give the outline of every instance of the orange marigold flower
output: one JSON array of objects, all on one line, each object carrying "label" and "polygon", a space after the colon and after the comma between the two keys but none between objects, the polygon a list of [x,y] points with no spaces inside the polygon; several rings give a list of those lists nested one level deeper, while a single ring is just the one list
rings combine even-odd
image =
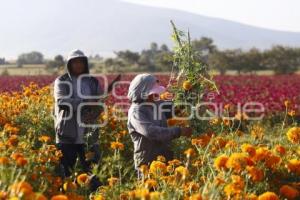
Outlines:
[{"label": "orange marigold flower", "polygon": [[253,166],[247,166],[246,169],[247,170],[252,181],[257,182],[262,181],[264,177],[264,174],[263,170],[260,169]]},{"label": "orange marigold flower", "polygon": [[190,199],[188,200],[202,200],[202,198],[201,194],[194,194],[188,198]]},{"label": "orange marigold flower", "polygon": [[43,135],[39,137],[39,141],[46,143],[47,143],[51,141],[51,138],[50,137],[46,135]]},{"label": "orange marigold flower", "polygon": [[64,191],[69,192],[77,189],[77,187],[76,183],[69,181],[68,181],[64,183],[63,186]]},{"label": "orange marigold flower", "polygon": [[297,174],[300,175],[300,160],[294,159],[290,159],[292,160],[289,160],[287,165],[286,167],[288,168],[289,172],[292,172]]},{"label": "orange marigold flower", "polygon": [[214,162],[214,167],[218,170],[220,171],[226,168],[226,164],[228,160],[228,156],[224,155],[220,155],[222,156],[217,157]]},{"label": "orange marigold flower", "polygon": [[79,174],[81,175],[77,176],[77,183],[82,186],[87,185],[89,181],[89,178],[87,174],[86,173],[82,173],[84,174]]},{"label": "orange marigold flower", "polygon": [[146,188],[150,190],[151,189],[153,189],[157,187],[157,181],[153,179],[147,179],[144,184]]},{"label": "orange marigold flower", "polygon": [[299,197],[299,191],[296,189],[288,185],[283,185],[280,189],[280,194],[287,198],[288,199],[296,199],[296,197]]},{"label": "orange marigold flower", "polygon": [[289,141],[295,144],[299,144],[300,142],[300,127],[293,127],[289,129],[287,133],[287,137]]},{"label": "orange marigold flower", "polygon": [[182,179],[185,180],[189,175],[189,171],[186,167],[180,166],[176,168],[175,171],[176,176],[178,176]]},{"label": "orange marigold flower", "polygon": [[0,157],[0,165],[7,165],[9,163],[9,159],[6,157]]},{"label": "orange marigold flower", "polygon": [[194,149],[192,148],[190,148],[186,150],[185,149],[184,154],[189,158],[196,155],[196,153]]},{"label": "orange marigold flower", "polygon": [[286,149],[282,146],[280,145],[276,145],[275,147],[275,151],[279,153],[280,155],[284,155],[286,153]]},{"label": "orange marigold flower", "polygon": [[162,174],[166,173],[166,164],[160,161],[152,161],[152,162],[150,166],[150,173],[155,175]]},{"label": "orange marigold flower", "polygon": [[23,157],[18,157],[20,158],[17,158],[16,162],[18,166],[24,166],[28,163],[27,159]]},{"label": "orange marigold flower", "polygon": [[124,150],[124,144],[116,141],[117,142],[111,142],[111,148],[114,150]]},{"label": "orange marigold flower", "polygon": [[26,196],[31,194],[33,191],[33,189],[30,183],[24,181],[20,181],[22,182],[14,183],[14,184],[10,186],[10,190],[12,194],[17,196],[20,195],[26,195]]},{"label": "orange marigold flower", "polygon": [[241,148],[242,152],[248,153],[251,157],[255,155],[256,151],[256,149],[250,144],[245,144],[247,143],[243,144],[242,143]]},{"label": "orange marigold flower", "polygon": [[264,193],[260,195],[259,194],[258,200],[279,200],[279,198],[275,193],[271,192],[266,192]]},{"label": "orange marigold flower", "polygon": [[243,153],[233,153],[228,159],[226,163],[226,167],[229,169],[233,169],[236,172],[240,172],[248,163],[248,161],[246,155]]}]

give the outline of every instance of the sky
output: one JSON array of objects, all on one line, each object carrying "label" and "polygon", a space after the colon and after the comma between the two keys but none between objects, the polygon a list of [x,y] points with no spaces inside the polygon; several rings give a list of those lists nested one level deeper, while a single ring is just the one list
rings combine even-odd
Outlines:
[{"label": "sky", "polygon": [[191,12],[207,16],[221,18],[259,27],[267,28],[275,30],[282,30],[287,31],[300,32],[300,0],[122,0],[124,1],[133,3],[159,7],[172,8]]}]

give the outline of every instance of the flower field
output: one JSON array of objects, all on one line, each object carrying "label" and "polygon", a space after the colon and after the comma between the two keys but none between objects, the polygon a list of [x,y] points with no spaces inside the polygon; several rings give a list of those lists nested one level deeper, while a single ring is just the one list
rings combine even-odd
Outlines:
[{"label": "flower field", "polygon": [[[103,184],[96,192],[91,193],[88,186],[92,176],[81,172],[79,165],[70,178],[63,180],[56,174],[56,168],[61,154],[54,145],[54,131],[52,114],[53,99],[51,93],[51,82],[56,78],[51,76],[39,77],[0,77],[0,105],[1,109],[0,118],[0,199],[50,200],[105,199],[180,199],[187,200],[210,199],[238,199],[253,200],[300,199],[300,129],[298,123],[300,84],[300,78],[297,74],[288,76],[219,76],[213,77],[220,93],[213,93],[204,95],[204,99],[221,104],[225,114],[229,115],[233,114],[233,118],[218,117],[206,122],[206,129],[200,132],[196,128],[193,135],[190,139],[180,138],[173,142],[172,147],[175,154],[175,159],[167,162],[164,157],[160,156],[148,166],[144,165],[140,169],[143,174],[142,180],[138,180],[133,167],[133,146],[127,130],[126,121],[117,119],[116,115],[124,115],[118,108],[114,107],[114,103],[127,100],[110,96],[106,102],[109,107],[108,112],[101,115],[99,121],[108,121],[107,125],[100,130],[100,146],[102,155],[101,164],[93,166],[93,174],[97,175]],[[251,121],[242,113],[235,113],[237,103],[245,104],[250,101],[262,103],[265,108],[265,117],[258,121]],[[168,121],[168,126],[194,126],[190,123],[172,119]],[[117,85],[116,94],[126,96],[128,85]],[[169,77],[165,75],[158,75],[161,83],[166,86],[169,81]],[[124,75],[121,81],[130,81],[134,75]],[[92,152],[86,152],[86,159],[90,158]],[[184,89],[190,89],[185,81]],[[27,87],[19,87],[22,82]]]}]

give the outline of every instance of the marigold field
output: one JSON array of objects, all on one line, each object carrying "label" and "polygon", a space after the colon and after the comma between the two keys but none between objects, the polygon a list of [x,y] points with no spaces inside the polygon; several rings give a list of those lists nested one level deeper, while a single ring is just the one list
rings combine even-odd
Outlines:
[{"label": "marigold field", "polygon": [[[102,156],[100,165],[93,165],[93,173],[97,175],[103,184],[96,192],[90,193],[88,186],[91,176],[80,172],[80,166],[76,167],[75,171],[70,178],[63,180],[55,174],[55,169],[62,154],[56,149],[54,142],[54,124],[52,116],[53,100],[51,82],[56,78],[52,76],[40,77],[1,77],[0,96],[0,136],[0,199],[16,200],[20,199],[31,200],[64,200],[91,199],[95,200],[110,199],[178,199],[189,200],[212,199],[271,200],[282,199],[300,199],[300,139],[299,112],[300,76],[296,75],[280,76],[219,76],[213,77],[220,93],[211,93],[203,98],[222,105],[223,112],[232,118],[218,117],[206,122],[206,128],[202,131],[196,131],[190,139],[179,138],[173,142],[172,147],[176,159],[166,162],[164,157],[160,156],[148,166],[141,166],[143,180],[138,180],[133,166],[133,148],[130,137],[127,131],[126,122],[115,117],[127,115],[113,104],[117,102],[127,102],[127,99],[119,99],[111,96],[107,98],[106,103],[109,107],[108,112],[102,114],[99,118],[99,122],[108,120],[108,124],[100,130],[100,145]],[[250,101],[260,102],[265,107],[263,120],[251,121],[245,113],[239,113],[236,108],[239,103],[243,104]],[[169,126],[190,126],[189,121],[171,119],[167,122]],[[128,85],[119,85],[116,89],[117,94],[126,96]],[[168,83],[169,77],[165,75],[157,75],[164,86]],[[134,75],[124,75],[121,80],[131,80]],[[190,88],[187,82],[183,86],[185,90]],[[87,151],[86,158],[90,158],[92,153]],[[22,82],[26,86],[19,86]]]}]

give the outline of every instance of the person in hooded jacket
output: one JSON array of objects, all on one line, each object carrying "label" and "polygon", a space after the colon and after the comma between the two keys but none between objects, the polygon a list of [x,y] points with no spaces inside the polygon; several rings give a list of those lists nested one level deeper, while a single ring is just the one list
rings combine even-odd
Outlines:
[{"label": "person in hooded jacket", "polygon": [[[94,109],[88,106],[79,106],[83,103],[90,102],[98,102],[101,96],[104,92],[97,79],[89,74],[89,70],[88,59],[81,50],[73,50],[68,57],[66,67],[67,72],[57,78],[54,83],[54,97],[55,101],[54,116],[56,142],[58,149],[62,151],[62,156],[60,165],[63,177],[70,177],[78,156],[83,172],[89,172],[89,163],[87,163],[85,156],[86,140],[85,142],[86,127],[79,123],[80,121],[85,122],[85,118],[89,118],[91,116],[86,116],[84,110],[91,110],[95,119],[99,116],[101,109]],[[99,129],[97,129],[93,132],[91,140],[91,150],[94,154],[94,158],[93,162],[97,163],[100,159],[100,150],[98,138],[99,138]],[[110,92],[114,83],[120,79],[120,74],[109,86],[107,92]]]},{"label": "person in hooded jacket", "polygon": [[170,108],[169,103],[164,104],[164,102],[155,98],[165,91],[164,87],[159,85],[159,80],[154,75],[148,74],[139,74],[131,81],[128,92],[128,97],[131,103],[128,113],[128,120],[127,124],[130,135],[134,145],[134,159],[135,169],[137,170],[139,179],[141,176],[139,169],[140,165],[148,165],[159,156],[164,156],[167,161],[173,159],[173,153],[170,149],[170,144],[172,140],[181,136],[191,137],[192,132],[192,128],[168,127],[167,124],[167,117],[171,111],[170,109],[165,109],[164,106]]}]

